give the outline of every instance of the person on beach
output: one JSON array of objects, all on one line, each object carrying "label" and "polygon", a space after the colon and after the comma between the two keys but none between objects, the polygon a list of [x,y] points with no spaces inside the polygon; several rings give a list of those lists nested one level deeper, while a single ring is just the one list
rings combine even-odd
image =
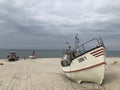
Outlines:
[{"label": "person on beach", "polygon": [[23,58],[24,58],[25,61],[25,54]]}]

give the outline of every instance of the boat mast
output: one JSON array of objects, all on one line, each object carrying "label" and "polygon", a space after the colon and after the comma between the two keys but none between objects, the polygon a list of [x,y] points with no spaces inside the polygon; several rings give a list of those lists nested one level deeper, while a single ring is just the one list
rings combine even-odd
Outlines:
[{"label": "boat mast", "polygon": [[75,50],[79,49],[78,48],[79,42],[80,42],[78,36],[78,34],[76,34],[75,39]]}]

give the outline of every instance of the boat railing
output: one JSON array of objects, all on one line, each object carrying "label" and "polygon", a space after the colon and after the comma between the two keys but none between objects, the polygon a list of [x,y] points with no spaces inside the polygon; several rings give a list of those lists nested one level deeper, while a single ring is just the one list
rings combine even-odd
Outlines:
[{"label": "boat railing", "polygon": [[95,48],[102,46],[104,46],[103,40],[100,38],[95,38],[93,39],[92,39],[80,45],[77,50],[78,51],[78,55],[84,54],[85,53]]}]

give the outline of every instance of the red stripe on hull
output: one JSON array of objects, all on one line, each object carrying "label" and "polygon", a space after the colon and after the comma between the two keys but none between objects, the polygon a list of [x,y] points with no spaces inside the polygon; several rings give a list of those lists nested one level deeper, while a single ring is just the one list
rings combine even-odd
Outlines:
[{"label": "red stripe on hull", "polygon": [[105,50],[103,49],[103,48],[90,53],[91,54],[93,54],[102,50]]},{"label": "red stripe on hull", "polygon": [[98,57],[104,55],[102,52],[101,54],[100,54],[94,57]]},{"label": "red stripe on hull", "polygon": [[103,54],[103,51],[93,54],[93,56],[96,56],[100,54]]},{"label": "red stripe on hull", "polygon": [[105,62],[101,62],[101,63],[96,64],[88,67],[76,70],[70,71],[64,71],[62,72],[69,73],[81,71],[92,68],[99,66],[103,64],[107,64]]}]

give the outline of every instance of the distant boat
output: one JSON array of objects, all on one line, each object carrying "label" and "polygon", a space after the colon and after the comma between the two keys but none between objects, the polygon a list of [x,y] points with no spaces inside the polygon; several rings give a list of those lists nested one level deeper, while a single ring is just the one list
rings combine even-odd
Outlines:
[{"label": "distant boat", "polygon": [[10,54],[6,57],[8,57],[8,61],[15,61],[19,60],[19,56],[17,56],[15,51],[10,51]]},{"label": "distant boat", "polygon": [[34,51],[30,54],[29,59],[35,59],[35,51]]},{"label": "distant boat", "polygon": [[[79,40],[80,39],[76,38],[75,45],[75,49],[73,50],[71,50],[71,46],[67,42],[69,49],[64,51],[64,55],[63,56],[61,62],[62,69],[66,76],[75,81],[79,83],[83,82],[81,81],[94,82],[100,84],[102,84],[104,77],[105,61],[105,46],[104,48],[103,40],[100,38],[96,38],[91,40],[84,43],[79,46],[78,47]],[[91,44],[91,42],[96,42],[96,45]],[[93,46],[92,47],[92,48],[89,47]]]}]

